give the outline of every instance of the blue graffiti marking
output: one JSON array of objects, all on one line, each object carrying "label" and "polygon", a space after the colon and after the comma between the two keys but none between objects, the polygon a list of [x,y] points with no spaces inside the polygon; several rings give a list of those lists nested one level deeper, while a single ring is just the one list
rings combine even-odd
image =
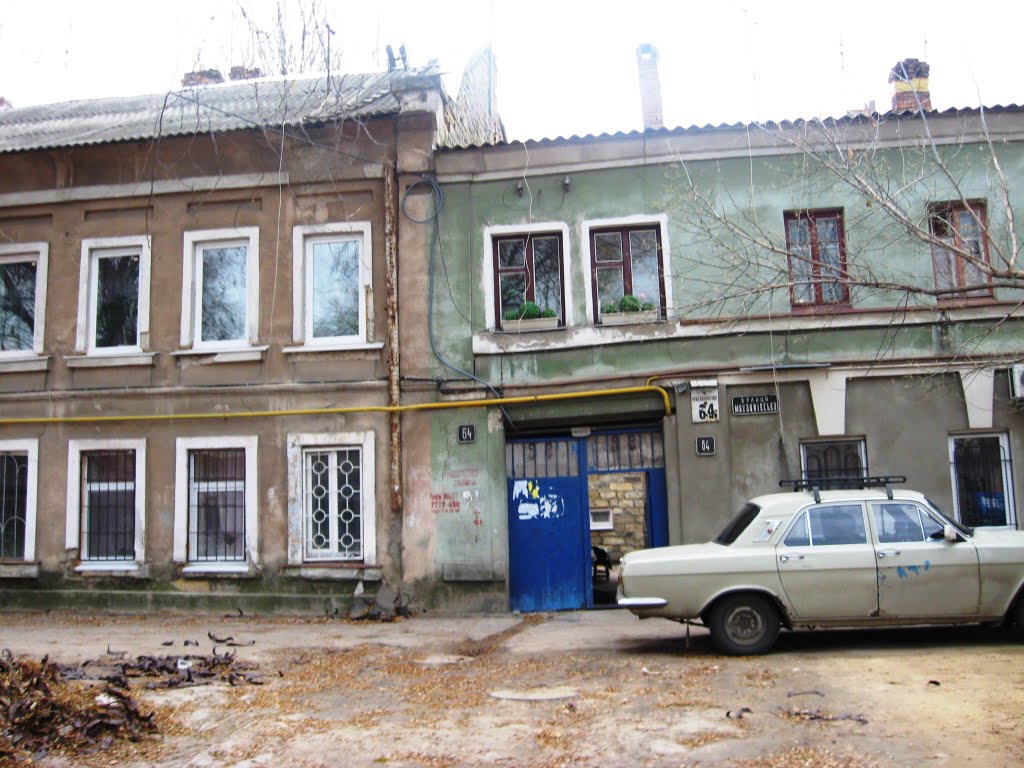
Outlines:
[{"label": "blue graffiti marking", "polygon": [[897,573],[901,579],[905,579],[909,576],[902,566],[897,566]]}]

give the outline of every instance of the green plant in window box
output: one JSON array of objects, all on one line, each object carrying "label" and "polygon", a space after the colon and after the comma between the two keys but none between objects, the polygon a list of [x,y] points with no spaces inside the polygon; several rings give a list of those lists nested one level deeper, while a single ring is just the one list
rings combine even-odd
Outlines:
[{"label": "green plant in window box", "polygon": [[558,322],[556,310],[549,308],[542,308],[532,301],[526,301],[519,307],[506,310],[502,316],[508,324],[505,329],[522,331],[543,330],[557,327]]},{"label": "green plant in window box", "polygon": [[627,294],[616,302],[609,302],[602,307],[602,323],[611,325],[622,324],[629,324],[656,321],[659,315],[657,306],[651,301],[643,301],[632,295]]}]

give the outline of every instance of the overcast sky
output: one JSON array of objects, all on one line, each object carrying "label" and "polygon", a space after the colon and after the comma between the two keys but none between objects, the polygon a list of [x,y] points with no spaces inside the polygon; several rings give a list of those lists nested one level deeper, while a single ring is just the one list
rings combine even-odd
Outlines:
[{"label": "overcast sky", "polygon": [[[651,42],[660,50],[665,121],[668,126],[836,115],[874,100],[882,112],[890,106],[889,70],[900,59],[913,56],[930,62],[932,100],[935,108],[1024,103],[1024,68],[1018,60],[1024,5],[1016,1],[827,3],[821,2],[660,2],[656,0],[567,2],[562,0],[438,0],[434,2],[321,0],[346,72],[363,72],[386,68],[385,44],[406,44],[411,66],[437,58],[448,73],[445,86],[456,91],[461,70],[474,51],[490,43],[497,55],[499,108],[512,139],[631,130],[641,127],[635,52],[638,43]],[[226,70],[245,59],[250,44],[235,0],[179,0],[172,2],[105,0],[0,0],[0,93],[18,106],[102,96],[158,92],[177,87],[182,73],[199,65]],[[277,0],[241,0],[256,17],[269,19]]]}]

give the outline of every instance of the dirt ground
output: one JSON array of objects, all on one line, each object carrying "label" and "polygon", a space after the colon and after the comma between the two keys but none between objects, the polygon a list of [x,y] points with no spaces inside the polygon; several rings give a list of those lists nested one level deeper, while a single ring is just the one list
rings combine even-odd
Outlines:
[{"label": "dirt ground", "polygon": [[899,631],[783,633],[774,653],[753,659],[717,656],[703,630],[694,629],[687,648],[685,627],[662,620],[640,621],[626,612],[609,610],[532,616],[440,617],[423,615],[385,625],[313,619],[0,613],[0,645],[17,655],[69,663],[112,658],[108,655],[212,653],[213,638],[234,637],[236,658],[257,664],[263,685],[230,685],[222,681],[196,687],[151,691],[136,683],[132,688],[144,707],[156,711],[160,735],[84,757],[50,754],[32,764],[48,768],[116,766],[176,768],[310,768],[322,766],[493,766],[815,766],[1019,766],[1024,763],[1024,645],[1007,632],[983,628]]}]

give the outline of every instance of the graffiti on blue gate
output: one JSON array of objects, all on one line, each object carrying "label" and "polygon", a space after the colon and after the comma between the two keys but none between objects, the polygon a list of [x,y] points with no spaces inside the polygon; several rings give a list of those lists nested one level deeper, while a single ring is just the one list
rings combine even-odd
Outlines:
[{"label": "graffiti on blue gate", "polygon": [[539,482],[528,480],[518,480],[513,483],[512,502],[517,511],[518,520],[523,521],[535,519],[552,519],[561,517],[565,515],[565,504],[563,498],[556,494],[549,494],[541,495]]}]

